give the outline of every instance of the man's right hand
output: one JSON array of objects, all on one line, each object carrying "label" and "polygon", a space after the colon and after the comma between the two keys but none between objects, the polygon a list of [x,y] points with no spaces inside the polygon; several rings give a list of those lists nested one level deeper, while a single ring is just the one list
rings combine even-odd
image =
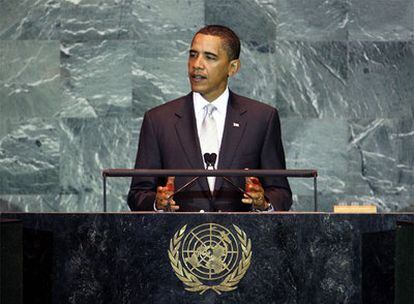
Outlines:
[{"label": "man's right hand", "polygon": [[172,211],[172,212],[176,211],[180,208],[179,207],[175,202],[172,197],[174,193],[175,186],[174,185],[175,177],[168,177],[166,185],[163,187],[161,186],[157,187],[156,200],[156,209],[161,210],[168,211]]}]

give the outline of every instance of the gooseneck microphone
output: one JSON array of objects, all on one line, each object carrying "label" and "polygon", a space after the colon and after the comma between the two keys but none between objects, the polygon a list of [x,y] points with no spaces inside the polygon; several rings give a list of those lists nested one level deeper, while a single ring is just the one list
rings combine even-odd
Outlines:
[{"label": "gooseneck microphone", "polygon": [[[207,169],[211,168],[213,171],[215,168],[215,164],[217,160],[217,154],[215,153],[205,153],[203,156],[205,164],[206,162]],[[192,184],[200,178],[200,176],[197,176],[193,178],[188,182],[175,191],[175,192],[168,197],[167,200],[171,199],[176,194],[181,192],[192,185]],[[242,193],[247,195],[250,198],[252,198],[250,194],[240,187],[235,184],[228,178],[224,176],[222,178]]]},{"label": "gooseneck microphone", "polygon": [[217,158],[217,154],[215,153],[206,153],[202,156],[204,157],[204,161],[206,164],[208,170],[211,166],[212,169],[215,169],[215,165]]},{"label": "gooseneck microphone", "polygon": [[[211,167],[213,171],[215,169],[215,165],[217,158],[217,154],[215,153],[206,153],[202,156],[204,156],[204,160],[207,166],[207,170],[208,169]],[[223,179],[229,183],[238,190],[242,193],[247,195],[250,198],[252,198],[250,194],[240,187],[235,184],[228,178],[224,176],[223,175]]]},{"label": "gooseneck microphone", "polygon": [[167,196],[167,200],[169,200],[175,195],[178,193],[182,192],[185,189],[189,187],[196,181],[201,177],[199,176],[197,176],[193,178],[188,182],[175,191],[168,197]]},{"label": "gooseneck microphone", "polygon": [[[207,169],[211,166],[214,170],[214,166],[217,159],[217,154],[213,153],[205,153],[203,156],[204,160],[207,165]],[[174,193],[170,195],[167,199],[168,200],[178,193],[182,192],[184,190],[189,187],[201,177],[199,176],[197,176],[193,178],[188,182],[175,191],[174,192]]]}]

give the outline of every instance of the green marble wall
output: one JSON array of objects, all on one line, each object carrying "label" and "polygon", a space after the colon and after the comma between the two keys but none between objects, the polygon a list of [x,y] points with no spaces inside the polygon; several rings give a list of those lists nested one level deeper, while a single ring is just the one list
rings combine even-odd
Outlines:
[{"label": "green marble wall", "polygon": [[[330,211],[335,203],[375,203],[382,212],[414,210],[414,17],[414,6],[411,0],[386,1],[382,0],[341,0],[337,1],[307,0],[211,0],[207,1],[129,0],[37,0],[0,1],[0,210],[52,212],[57,211],[101,211],[102,189],[101,168],[133,167],[142,115],[146,110],[189,92],[186,76],[187,51],[193,33],[204,24],[219,23],[231,26],[242,39],[242,69],[229,86],[236,92],[276,106],[280,110],[288,168],[318,168],[321,211]],[[113,211],[128,210],[125,200],[129,185],[129,179],[109,179],[109,209]],[[307,180],[291,180],[296,210],[312,210],[312,182]]]}]

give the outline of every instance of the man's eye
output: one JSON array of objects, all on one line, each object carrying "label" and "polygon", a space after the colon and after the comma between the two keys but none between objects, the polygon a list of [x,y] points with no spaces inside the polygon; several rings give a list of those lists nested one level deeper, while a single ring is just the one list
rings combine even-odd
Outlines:
[{"label": "man's eye", "polygon": [[190,52],[189,54],[189,58],[190,57],[192,58],[196,56],[196,53],[194,52]]},{"label": "man's eye", "polygon": [[206,55],[207,59],[212,60],[216,60],[216,57],[211,55],[207,55],[207,57]]}]

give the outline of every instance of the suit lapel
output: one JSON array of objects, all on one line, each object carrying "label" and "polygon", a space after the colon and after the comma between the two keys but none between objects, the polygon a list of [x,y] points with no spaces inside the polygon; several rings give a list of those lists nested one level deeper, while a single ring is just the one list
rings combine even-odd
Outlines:
[{"label": "suit lapel", "polygon": [[[229,103],[227,109],[224,132],[221,144],[219,160],[218,169],[230,169],[233,162],[234,157],[244,133],[245,129],[247,125],[247,115],[244,115],[247,111],[242,105],[239,101],[237,96],[230,91],[229,99]],[[223,178],[218,178],[214,189],[219,190],[223,183]]]},{"label": "suit lapel", "polygon": [[[201,154],[201,150],[199,141],[197,133],[197,128],[195,118],[193,101],[192,96],[192,92],[185,97],[185,101],[180,109],[177,109],[175,114],[178,118],[177,122],[175,126],[177,136],[181,145],[190,164],[192,169],[204,169],[204,163]],[[207,196],[211,197],[211,195],[206,178],[200,178],[198,181],[205,192],[208,192]],[[181,157],[179,154],[177,157]]]}]

